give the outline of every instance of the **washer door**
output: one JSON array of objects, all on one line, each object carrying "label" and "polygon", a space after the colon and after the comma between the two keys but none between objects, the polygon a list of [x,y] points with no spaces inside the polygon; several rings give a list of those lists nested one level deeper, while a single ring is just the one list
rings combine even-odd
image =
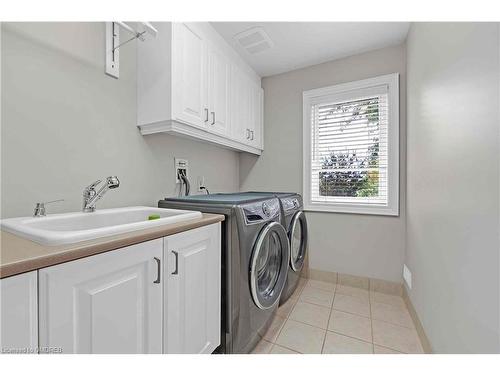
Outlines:
[{"label": "washer door", "polygon": [[292,269],[296,272],[300,272],[303,266],[305,258],[307,247],[308,234],[307,227],[307,223],[305,215],[303,211],[298,211],[294,216],[291,222],[289,231],[290,251],[290,264]]},{"label": "washer door", "polygon": [[277,222],[271,222],[263,228],[258,237],[254,247],[250,265],[250,285],[252,297],[256,305],[261,309],[268,309],[275,305],[279,300],[286,281],[289,258],[289,241],[285,230],[282,225]]}]

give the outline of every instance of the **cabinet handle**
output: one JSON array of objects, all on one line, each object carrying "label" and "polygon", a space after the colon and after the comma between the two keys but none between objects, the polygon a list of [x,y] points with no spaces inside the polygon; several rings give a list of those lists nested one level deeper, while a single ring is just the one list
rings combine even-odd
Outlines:
[{"label": "cabinet handle", "polygon": [[254,131],[253,130],[249,131],[251,132],[251,140],[254,140]]},{"label": "cabinet handle", "polygon": [[211,125],[214,125],[216,121],[215,116],[215,112],[211,112],[212,116],[212,121]]},{"label": "cabinet handle", "polygon": [[206,115],[205,119],[205,122],[208,122],[209,120],[209,112],[208,108],[203,109],[205,110],[205,117]]},{"label": "cabinet handle", "polygon": [[154,282],[155,284],[159,284],[161,280],[161,260],[159,258],[155,257],[154,258],[154,259],[157,263],[157,278]]},{"label": "cabinet handle", "polygon": [[177,275],[178,273],[178,252],[174,251],[171,252],[174,254],[175,258],[175,269],[172,273],[172,275]]},{"label": "cabinet handle", "polygon": [[247,127],[246,132],[246,139],[250,139],[250,131]]}]

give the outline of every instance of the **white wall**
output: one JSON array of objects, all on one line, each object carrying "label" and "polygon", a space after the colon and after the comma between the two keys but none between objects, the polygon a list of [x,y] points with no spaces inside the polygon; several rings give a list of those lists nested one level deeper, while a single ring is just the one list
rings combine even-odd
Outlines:
[{"label": "white wall", "polygon": [[401,281],[401,276],[404,252],[405,212],[405,118],[406,62],[405,64],[405,46],[395,46],[293,71],[263,79],[264,96],[265,150],[261,157],[242,154],[240,158],[240,190],[302,191],[302,91],[396,72],[400,72],[400,137],[402,141],[400,149],[400,217],[395,217],[307,212],[310,236],[309,251],[311,268],[329,271],[333,271],[394,281]]},{"label": "white wall", "polygon": [[1,50],[2,54],[1,175],[1,217],[31,215],[35,202],[64,198],[66,202],[48,207],[48,212],[56,212],[81,210],[82,189],[92,181],[116,174],[122,183],[119,189],[111,191],[98,203],[98,207],[111,207],[140,204],[155,206],[162,197],[175,194],[173,156],[189,159],[193,186],[198,175],[204,175],[206,184],[211,191],[237,191],[239,186],[239,159],[237,153],[202,143],[165,135],[141,136],[136,126],[136,46],[135,41],[120,48],[121,69],[119,80],[104,75],[104,23],[3,23]]},{"label": "white wall", "polygon": [[413,274],[413,286],[409,294],[435,353],[480,353],[499,352],[499,295],[500,291],[499,268],[499,122],[499,24],[447,23],[412,24],[407,42],[408,110],[407,250],[406,261]]}]

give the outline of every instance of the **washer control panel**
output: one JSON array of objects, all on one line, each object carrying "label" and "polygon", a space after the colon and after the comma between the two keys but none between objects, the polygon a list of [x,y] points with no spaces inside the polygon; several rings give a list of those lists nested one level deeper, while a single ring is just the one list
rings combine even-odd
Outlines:
[{"label": "washer control panel", "polygon": [[278,199],[272,199],[268,200],[256,202],[242,206],[242,209],[245,216],[245,220],[247,224],[252,224],[261,222],[269,220],[276,217],[280,214],[280,208]]}]

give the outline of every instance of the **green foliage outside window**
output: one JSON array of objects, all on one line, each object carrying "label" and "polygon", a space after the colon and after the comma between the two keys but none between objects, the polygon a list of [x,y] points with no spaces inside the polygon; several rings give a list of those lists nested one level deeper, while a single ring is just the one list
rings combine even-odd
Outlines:
[{"label": "green foliage outside window", "polygon": [[[348,112],[353,114],[340,123],[340,132],[346,130],[353,121],[366,120],[368,133],[373,135],[373,144],[359,153],[363,156],[358,156],[357,150],[331,152],[329,156],[324,158],[322,162],[322,168],[327,171],[319,171],[319,185],[320,195],[325,196],[368,197],[378,196],[379,192],[379,173],[377,169],[379,166],[379,141],[378,137],[379,123],[379,112],[378,99],[367,101],[362,101],[360,105],[356,106],[348,106],[341,104],[335,107],[328,115],[338,116]],[[340,171],[332,171],[332,170],[340,169]]]}]

